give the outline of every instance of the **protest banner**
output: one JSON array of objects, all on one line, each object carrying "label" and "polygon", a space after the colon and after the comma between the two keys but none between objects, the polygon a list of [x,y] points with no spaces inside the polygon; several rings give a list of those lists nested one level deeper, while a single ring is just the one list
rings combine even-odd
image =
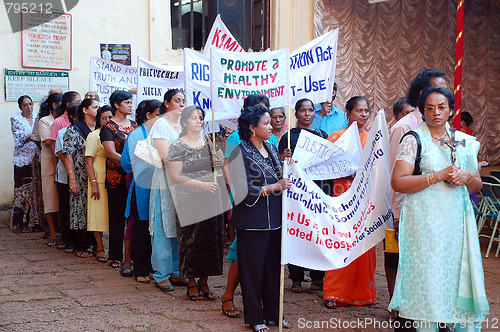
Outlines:
[{"label": "protest banner", "polygon": [[225,25],[220,17],[220,14],[218,14],[215,20],[209,35],[207,39],[203,53],[205,56],[209,57],[212,49],[216,48],[218,49],[236,52],[245,52],[245,51],[234,37],[229,30]]},{"label": "protest banner", "polygon": [[336,65],[336,59],[338,36],[338,28],[319,37],[291,52],[290,57],[290,75],[291,81],[290,85],[291,93],[291,101],[292,105],[298,100],[302,98],[307,98],[317,103],[331,101],[332,96]]},{"label": "protest banner", "polygon": [[137,68],[124,65],[110,61],[95,57],[91,57],[90,64],[90,82],[89,91],[95,91],[99,96],[101,105],[109,104],[109,96],[116,90],[123,90],[128,91],[137,87]]},{"label": "protest banner", "polygon": [[329,141],[305,130],[301,131],[297,144],[292,157],[297,162],[296,166],[303,170],[310,180],[320,180],[333,179],[352,175],[356,173],[361,156],[362,149],[361,147],[357,122],[354,122],[342,135],[335,143]]},{"label": "protest banner", "polygon": [[137,104],[144,100],[151,99],[156,99],[163,102],[165,92],[171,89],[175,88],[183,90],[184,88],[184,70],[183,66],[175,66],[155,64],[148,61],[138,56],[137,81]]},{"label": "protest banner", "polygon": [[237,53],[213,49],[210,58],[210,80],[212,107],[215,111],[216,118],[225,119],[237,118],[240,114],[244,99],[251,94],[260,94],[268,96],[272,107],[289,105],[289,56],[288,49],[274,51]]},{"label": "protest banner", "polygon": [[390,163],[387,124],[382,110],[377,116],[361,156],[360,164],[352,185],[343,195],[336,197],[327,196],[306,174],[299,166],[285,164],[284,175],[292,180],[293,186],[283,193],[282,238],[282,249],[281,264],[292,264],[316,270],[330,270],[345,267],[384,238],[385,230],[393,227],[393,218],[389,195]]},{"label": "protest banner", "polygon": [[186,100],[188,105],[193,104],[202,108],[206,111],[208,111],[212,108],[210,96],[210,57],[185,47],[184,52],[184,62],[185,84],[185,88]]}]

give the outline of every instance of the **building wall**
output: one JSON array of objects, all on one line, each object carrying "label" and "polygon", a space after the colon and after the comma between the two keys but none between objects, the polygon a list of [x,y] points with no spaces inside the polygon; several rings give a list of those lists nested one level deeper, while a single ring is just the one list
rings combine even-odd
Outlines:
[{"label": "building wall", "polygon": [[[68,13],[72,15],[72,21],[73,69],[69,71],[70,89],[77,91],[83,96],[89,89],[90,56],[100,57],[100,43],[124,43],[131,44],[133,66],[137,65],[137,55],[158,63],[179,64],[183,61],[179,51],[171,51],[170,6],[170,1],[156,0],[86,0],[79,2],[77,6]],[[16,102],[6,102],[4,91],[0,98],[0,128],[0,141],[2,145],[0,152],[0,205],[9,204],[13,198],[13,167],[12,162],[13,140],[10,128],[10,117],[19,111],[18,107]],[[0,14],[0,79],[3,85],[5,68],[14,70],[29,69],[22,67],[21,40],[21,32],[13,33],[5,10],[1,9]],[[35,104],[35,113],[40,105]]]}]

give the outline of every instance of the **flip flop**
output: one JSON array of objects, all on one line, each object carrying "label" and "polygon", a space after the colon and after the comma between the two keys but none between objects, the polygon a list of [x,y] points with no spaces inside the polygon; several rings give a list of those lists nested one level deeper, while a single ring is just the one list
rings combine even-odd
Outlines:
[{"label": "flip flop", "polygon": [[[107,259],[105,256],[105,252],[104,250],[100,250],[96,252],[96,257],[97,261],[98,261],[102,263],[107,263],[108,260]],[[100,254],[102,251],[103,255],[101,256],[99,256],[99,252]]]}]

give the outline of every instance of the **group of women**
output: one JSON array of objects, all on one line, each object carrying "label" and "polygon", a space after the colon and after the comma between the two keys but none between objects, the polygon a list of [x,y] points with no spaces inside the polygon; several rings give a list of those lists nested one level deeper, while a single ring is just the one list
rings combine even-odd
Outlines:
[{"label": "group of women", "polygon": [[[83,258],[96,254],[99,261],[106,262],[101,232],[110,230],[109,258],[111,267],[120,268],[124,276],[135,275],[137,282],[150,282],[149,273],[152,268],[156,287],[165,292],[173,290],[175,283],[185,284],[189,300],[216,299],[208,284],[208,277],[222,274],[224,235],[224,214],[228,198],[221,176],[222,158],[215,153],[211,140],[203,134],[204,110],[195,106],[185,107],[185,97],[181,90],[172,89],[165,94],[163,103],[148,100],[139,105],[135,122],[127,118],[132,112],[132,96],[127,92],[116,90],[110,98],[110,106],[99,107],[99,102],[90,97],[80,103],[75,95],[48,96],[49,111],[39,122],[49,124],[53,122],[51,136],[43,140],[46,157],[41,160],[55,170],[57,152],[67,174],[67,185],[59,172],[55,178],[59,194],[59,218],[63,239],[60,247]],[[400,239],[401,257],[395,291],[390,306],[408,319],[454,323],[456,331],[463,322],[480,322],[488,312],[476,230],[474,240],[473,213],[467,195],[480,189],[481,181],[477,172],[477,143],[467,135],[468,146],[456,149],[457,164],[450,166],[449,150],[439,145],[439,138],[451,138],[446,122],[453,111],[453,95],[444,88],[429,88],[422,93],[418,106],[426,122],[418,131],[421,143],[407,136],[402,142],[392,177],[393,189],[408,194],[401,218]],[[231,186],[232,220],[237,236],[227,258],[231,260],[227,289],[222,298],[222,312],[229,317],[240,317],[232,300],[235,287],[241,282],[245,321],[256,331],[269,331],[267,324],[279,322],[279,292],[281,225],[281,193],[291,187],[291,181],[283,176],[283,162],[289,162],[301,131],[305,130],[334,142],[348,127],[330,134],[312,127],[315,106],[310,99],[301,99],[295,104],[296,127],[287,132],[283,108],[270,109],[266,96],[248,96],[238,121],[238,130],[229,137],[225,152],[224,169]],[[324,304],[329,310],[341,305],[363,305],[376,302],[375,273],[375,249],[372,248],[345,268],[328,272],[311,271],[312,288],[323,289]],[[16,195],[15,209],[22,209],[23,168],[31,141],[29,133],[33,126],[31,99],[25,97],[18,102],[22,112],[12,118],[14,136],[16,141],[15,161]],[[369,135],[364,129],[370,114],[369,100],[356,95],[347,101],[346,112],[349,126],[356,122],[363,147]],[[155,167],[134,156],[138,141],[148,140],[163,161],[163,168]],[[339,196],[351,186],[353,177],[317,182],[328,195]],[[293,292],[300,292],[305,268],[290,265]],[[50,228],[49,245],[55,244],[55,215],[57,204],[45,208]],[[58,114],[66,115],[71,123],[58,144],[62,123],[56,127]],[[70,193],[67,223],[61,207],[64,185]],[[421,174],[414,174],[417,153],[421,153],[420,166]],[[44,194],[50,190],[54,191],[53,185],[43,185]],[[290,328],[291,324],[283,318],[283,327]],[[122,250],[125,239],[125,258]]]}]

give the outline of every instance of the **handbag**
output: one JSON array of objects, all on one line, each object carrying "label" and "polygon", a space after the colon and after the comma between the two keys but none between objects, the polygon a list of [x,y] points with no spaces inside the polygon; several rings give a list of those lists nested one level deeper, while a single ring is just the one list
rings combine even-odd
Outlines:
[{"label": "handbag", "polygon": [[[162,168],[163,164],[160,156],[156,148],[152,146],[152,139],[151,135],[147,135],[146,139],[138,141],[134,151],[134,155],[143,161],[157,168]],[[145,131],[143,127],[144,134]]]}]

